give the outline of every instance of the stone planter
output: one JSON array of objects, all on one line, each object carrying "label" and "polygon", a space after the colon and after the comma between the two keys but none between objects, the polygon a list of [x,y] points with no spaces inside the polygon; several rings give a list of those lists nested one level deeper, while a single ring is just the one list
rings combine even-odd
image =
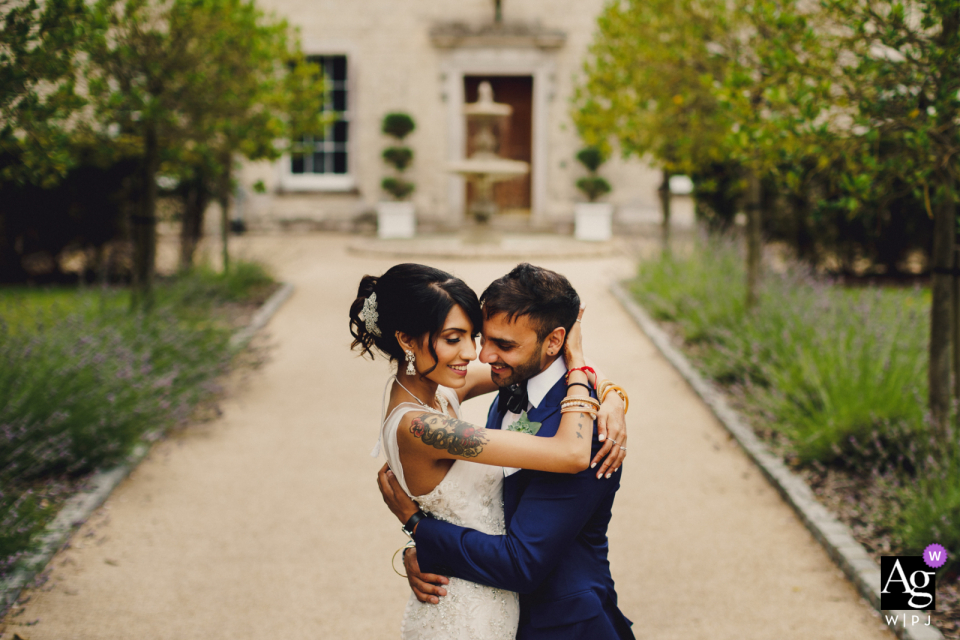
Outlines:
[{"label": "stone planter", "polygon": [[575,203],[575,239],[586,241],[609,241],[612,236],[612,225],[613,205],[609,203]]},{"label": "stone planter", "polygon": [[413,203],[406,201],[382,201],[377,203],[378,237],[382,239],[395,238],[412,238],[415,234],[415,212]]}]

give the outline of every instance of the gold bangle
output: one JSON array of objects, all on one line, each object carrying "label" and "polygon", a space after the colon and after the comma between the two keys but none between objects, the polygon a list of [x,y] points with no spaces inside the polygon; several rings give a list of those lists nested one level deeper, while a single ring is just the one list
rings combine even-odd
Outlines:
[{"label": "gold bangle", "polygon": [[603,402],[610,391],[616,392],[621,398],[624,402],[625,405],[624,410],[624,414],[626,414],[628,410],[629,406],[629,399],[626,393],[622,388],[617,385],[611,384],[610,386],[606,387],[601,395]]},{"label": "gold bangle", "polygon": [[395,573],[400,576],[404,578],[409,577],[405,574],[402,574],[396,569],[395,564],[395,559],[397,554],[409,548],[415,548],[415,544],[412,540],[406,544],[395,551],[391,560],[391,566]]}]

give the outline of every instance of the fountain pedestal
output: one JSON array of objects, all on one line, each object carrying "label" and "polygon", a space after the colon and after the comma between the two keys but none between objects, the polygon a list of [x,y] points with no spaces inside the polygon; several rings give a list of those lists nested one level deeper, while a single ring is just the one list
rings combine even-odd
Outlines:
[{"label": "fountain pedestal", "polygon": [[492,88],[488,82],[482,82],[479,87],[478,102],[465,105],[463,110],[468,126],[472,122],[477,123],[477,131],[472,140],[474,152],[469,158],[452,163],[448,169],[463,176],[474,186],[474,199],[468,212],[474,223],[465,229],[464,241],[472,244],[498,242],[500,237],[490,228],[490,221],[498,210],[494,196],[494,185],[499,182],[529,173],[529,163],[500,157],[496,152],[498,142],[493,130],[496,121],[512,114],[512,106],[494,102]]}]

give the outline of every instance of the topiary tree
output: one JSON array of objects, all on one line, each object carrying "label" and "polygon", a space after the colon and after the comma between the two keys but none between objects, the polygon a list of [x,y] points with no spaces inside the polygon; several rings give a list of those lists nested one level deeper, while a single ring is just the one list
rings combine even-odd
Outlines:
[{"label": "topiary tree", "polygon": [[590,202],[594,202],[600,197],[610,192],[611,187],[608,181],[597,175],[597,171],[606,159],[604,154],[598,147],[588,146],[578,152],[576,158],[588,171],[590,175],[580,178],[576,183],[577,188],[581,190]]},{"label": "topiary tree", "polygon": [[[380,186],[396,200],[402,200],[411,194],[415,188],[414,184],[403,179],[403,173],[412,163],[414,154],[411,148],[398,144],[394,144],[384,150],[382,154],[384,161],[395,169],[396,175],[383,178]],[[386,114],[383,120],[381,129],[383,133],[393,138],[399,143],[416,128],[412,118],[406,113],[395,112]]]}]

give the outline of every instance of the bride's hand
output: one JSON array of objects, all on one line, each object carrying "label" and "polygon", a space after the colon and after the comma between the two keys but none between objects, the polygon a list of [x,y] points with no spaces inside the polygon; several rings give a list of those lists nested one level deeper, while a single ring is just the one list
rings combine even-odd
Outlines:
[{"label": "bride's hand", "polygon": [[578,368],[585,365],[583,353],[582,341],[581,320],[586,306],[581,305],[577,320],[566,336],[563,355],[568,369]]}]

